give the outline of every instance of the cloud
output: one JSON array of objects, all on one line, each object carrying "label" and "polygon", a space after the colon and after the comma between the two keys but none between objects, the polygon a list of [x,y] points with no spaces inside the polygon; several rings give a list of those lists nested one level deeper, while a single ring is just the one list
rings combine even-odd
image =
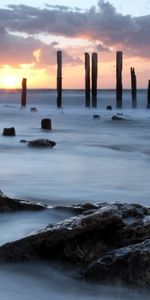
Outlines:
[{"label": "cloud", "polygon": [[[128,57],[137,56],[147,58],[149,58],[150,48],[149,37],[150,19],[150,15],[139,17],[133,17],[129,15],[125,16],[117,12],[113,5],[106,1],[99,0],[97,8],[93,7],[85,11],[76,9],[71,10],[68,6],[48,5],[44,8],[33,7],[25,5],[10,5],[4,9],[0,8],[0,25],[0,37],[1,41],[0,46],[0,64],[11,64],[15,65],[23,63],[31,64],[33,62],[39,66],[46,66],[46,64],[56,64],[56,51],[59,46],[57,42],[57,36],[72,38],[80,38],[91,41],[96,50],[100,52],[108,52],[122,49]],[[83,53],[72,56],[68,49],[63,48],[64,64],[77,64],[82,62],[80,57],[84,54]],[[35,36],[43,35],[41,34],[55,36],[54,41],[48,45]],[[39,49],[39,60],[36,59],[35,54]],[[80,51],[84,50],[84,47],[80,47]]]},{"label": "cloud", "polygon": [[[56,52],[60,45],[55,41],[49,44],[45,44],[40,40],[30,36],[29,37],[25,37],[9,33],[6,29],[0,26],[0,41],[1,39],[0,48],[0,66],[5,65],[10,65],[14,67],[17,67],[22,64],[33,64],[33,68],[46,68],[47,65],[56,65]],[[63,62],[66,64],[76,65],[81,63],[81,60],[77,57],[69,55],[64,48],[63,55]]]}]

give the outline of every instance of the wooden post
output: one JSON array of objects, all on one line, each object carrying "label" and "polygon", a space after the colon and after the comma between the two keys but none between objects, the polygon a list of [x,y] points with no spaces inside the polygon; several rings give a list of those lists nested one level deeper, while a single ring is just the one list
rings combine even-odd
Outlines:
[{"label": "wooden post", "polygon": [[27,88],[27,79],[25,78],[23,78],[22,83],[22,92],[21,103],[22,107],[25,107],[26,106],[26,102]]},{"label": "wooden post", "polygon": [[60,108],[62,107],[62,53],[61,51],[57,51],[57,107]]},{"label": "wooden post", "polygon": [[136,108],[137,106],[137,82],[136,78],[135,69],[133,68],[130,69],[131,75],[131,85],[132,101],[132,108]]},{"label": "wooden post", "polygon": [[92,53],[92,107],[97,107],[97,84],[98,68],[98,58],[97,53]]},{"label": "wooden post", "polygon": [[123,58],[123,53],[120,51],[119,50],[116,54],[116,107],[118,108],[122,108],[122,74]]},{"label": "wooden post", "polygon": [[150,79],[148,82],[148,86],[147,99],[147,108],[150,109]]},{"label": "wooden post", "polygon": [[90,58],[89,53],[85,53],[85,105],[86,107],[90,107]]}]

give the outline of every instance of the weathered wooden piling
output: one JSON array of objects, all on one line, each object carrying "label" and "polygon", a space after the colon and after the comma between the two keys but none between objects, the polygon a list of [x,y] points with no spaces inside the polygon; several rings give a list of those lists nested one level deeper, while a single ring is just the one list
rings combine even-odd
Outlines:
[{"label": "weathered wooden piling", "polygon": [[57,107],[60,108],[62,107],[62,53],[59,49],[59,51],[57,51]]},{"label": "weathered wooden piling", "polygon": [[147,99],[147,108],[150,109],[150,79],[148,82],[148,86]]},{"label": "weathered wooden piling", "polygon": [[27,90],[27,80],[28,79],[24,78],[22,80],[22,92],[21,103],[22,107],[25,107],[26,106],[26,102]]},{"label": "weathered wooden piling", "polygon": [[122,51],[118,51],[116,54],[116,107],[118,108],[122,108],[122,75],[123,59],[123,55]]},{"label": "weathered wooden piling", "polygon": [[98,57],[97,53],[92,53],[92,107],[97,107],[97,84],[98,68]]},{"label": "weathered wooden piling", "polygon": [[85,105],[86,107],[90,107],[90,57],[89,53],[85,53]]},{"label": "weathered wooden piling", "polygon": [[135,70],[134,68],[130,68],[131,76],[131,86],[132,102],[132,108],[136,108],[137,106],[137,81],[136,77]]}]

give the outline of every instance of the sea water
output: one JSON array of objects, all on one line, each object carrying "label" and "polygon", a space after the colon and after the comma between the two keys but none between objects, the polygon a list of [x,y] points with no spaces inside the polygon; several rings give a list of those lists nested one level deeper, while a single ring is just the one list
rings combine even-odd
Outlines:
[{"label": "sea water", "polygon": [[[43,203],[54,206],[58,205],[108,201],[133,202],[149,205],[150,183],[149,185],[150,171],[150,111],[146,109],[147,94],[144,90],[138,91],[138,109],[131,109],[131,98],[130,91],[125,91],[123,98],[123,110],[115,111],[115,91],[98,91],[98,109],[86,109],[84,105],[84,91],[63,91],[63,108],[56,109],[56,91],[33,90],[28,92],[27,99],[27,107],[23,110],[20,105],[20,91],[0,91],[0,128],[1,134],[4,127],[16,127],[16,137],[5,137],[0,134],[0,189],[9,196]],[[90,285],[75,278],[74,273],[48,263],[40,262],[36,264],[23,264],[0,266],[0,299],[27,300],[35,298],[40,300],[53,299],[99,299],[148,299],[146,294],[138,291],[128,290],[121,288]],[[61,212],[57,213],[50,210],[45,212],[0,214],[0,245],[12,241],[43,228],[50,223],[54,223],[70,216]],[[47,138],[56,142],[56,146],[52,149],[33,149],[20,142],[21,138],[29,141],[38,138]],[[41,130],[41,118],[51,118],[53,130],[49,132]],[[124,114],[125,121],[111,121],[112,116],[118,112]],[[107,105],[112,105],[113,110],[109,112],[105,109]],[[30,112],[31,105],[37,108],[38,112]],[[101,119],[93,119],[93,114],[99,114]]]}]

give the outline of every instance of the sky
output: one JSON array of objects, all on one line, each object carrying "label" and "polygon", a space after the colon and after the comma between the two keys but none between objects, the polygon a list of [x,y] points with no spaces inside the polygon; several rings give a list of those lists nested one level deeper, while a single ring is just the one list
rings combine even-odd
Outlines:
[{"label": "sky", "polygon": [[16,88],[20,87],[22,78],[26,76],[29,88],[56,88],[56,54],[57,50],[61,49],[63,54],[63,88],[84,88],[84,80],[85,76],[84,63],[84,52],[97,52],[99,60],[98,85],[99,88],[115,88],[115,63],[116,51],[123,51],[123,82],[124,88],[130,88],[130,67],[134,67],[137,75],[138,88],[146,88],[150,77],[150,37],[149,33],[150,23],[150,0],[78,0],[44,0],[28,0],[24,1],[18,0],[0,0],[0,88]]}]

